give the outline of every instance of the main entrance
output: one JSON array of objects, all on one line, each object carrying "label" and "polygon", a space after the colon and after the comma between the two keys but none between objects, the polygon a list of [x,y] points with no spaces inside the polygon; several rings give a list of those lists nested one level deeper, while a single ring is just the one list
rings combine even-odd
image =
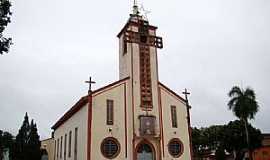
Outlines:
[{"label": "main entrance", "polygon": [[150,145],[146,143],[141,143],[137,146],[137,150],[136,154],[137,160],[153,160],[155,159],[155,155],[154,151]]}]

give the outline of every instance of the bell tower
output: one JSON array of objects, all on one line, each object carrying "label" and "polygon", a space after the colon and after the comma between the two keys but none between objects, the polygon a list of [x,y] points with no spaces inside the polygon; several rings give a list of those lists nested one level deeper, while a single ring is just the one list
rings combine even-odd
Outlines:
[{"label": "bell tower", "polygon": [[159,111],[158,107],[159,103],[158,96],[158,73],[157,48],[163,48],[163,43],[161,37],[156,36],[157,27],[150,25],[148,21],[142,16],[139,13],[137,5],[133,5],[133,12],[130,16],[127,22],[123,28],[118,35],[119,41],[119,78],[122,79],[130,76],[131,82],[131,93],[133,110],[131,114],[133,114],[133,125],[134,133],[136,137],[154,137],[158,138],[160,136]]},{"label": "bell tower", "polygon": [[140,91],[141,103],[142,108],[153,108],[153,85],[157,85],[158,79],[157,56],[157,48],[163,48],[162,38],[156,36],[156,31],[157,27],[150,25],[148,21],[141,16],[140,16],[138,11],[137,6],[134,6],[133,14],[131,14],[129,20],[121,31],[118,35],[119,41],[119,75],[120,79],[127,77],[131,78]]}]

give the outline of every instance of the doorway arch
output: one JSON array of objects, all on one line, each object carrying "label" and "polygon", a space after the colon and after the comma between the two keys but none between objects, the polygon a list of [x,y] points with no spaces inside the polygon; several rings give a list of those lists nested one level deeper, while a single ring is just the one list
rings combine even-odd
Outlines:
[{"label": "doorway arch", "polygon": [[41,149],[41,160],[48,160],[48,153],[46,149]]},{"label": "doorway arch", "polygon": [[145,140],[144,140],[138,144],[136,148],[135,156],[135,160],[155,160],[155,150],[153,144]]}]

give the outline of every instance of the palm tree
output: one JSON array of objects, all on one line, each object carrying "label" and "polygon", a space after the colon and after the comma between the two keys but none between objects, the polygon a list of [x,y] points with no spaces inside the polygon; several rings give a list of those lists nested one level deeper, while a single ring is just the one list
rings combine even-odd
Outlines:
[{"label": "palm tree", "polygon": [[250,119],[254,119],[255,114],[258,112],[259,106],[256,100],[256,96],[254,90],[250,89],[252,88],[241,89],[237,86],[234,86],[227,95],[231,98],[228,103],[229,108],[235,115],[237,117],[243,122],[245,126],[246,138],[247,143],[249,151],[249,156],[251,160],[252,160],[252,154],[250,150],[250,145],[248,129],[248,120]]}]

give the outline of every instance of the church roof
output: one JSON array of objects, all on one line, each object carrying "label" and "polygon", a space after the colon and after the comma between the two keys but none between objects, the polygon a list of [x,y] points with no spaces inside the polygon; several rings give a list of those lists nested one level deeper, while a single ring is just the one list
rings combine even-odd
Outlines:
[{"label": "church roof", "polygon": [[74,105],[59,119],[51,128],[55,130],[56,129],[59,127],[71,117],[76,113],[86,104],[87,104],[88,100],[88,96],[83,96],[85,97],[81,97],[81,99]]},{"label": "church roof", "polygon": [[[85,96],[80,98],[80,100],[74,105],[59,119],[51,128],[55,130],[56,129],[62,125],[64,123],[71,117],[76,113],[84,106],[88,103],[88,95]],[[98,89],[93,91],[92,94],[95,94],[102,91],[106,90],[106,89],[129,79],[129,77],[122,79],[118,81],[112,83]]]},{"label": "church roof", "polygon": [[160,82],[159,81],[159,85],[166,89],[168,91],[175,96],[180,100],[184,102],[186,102],[186,100],[182,97],[173,91],[171,89]]}]

